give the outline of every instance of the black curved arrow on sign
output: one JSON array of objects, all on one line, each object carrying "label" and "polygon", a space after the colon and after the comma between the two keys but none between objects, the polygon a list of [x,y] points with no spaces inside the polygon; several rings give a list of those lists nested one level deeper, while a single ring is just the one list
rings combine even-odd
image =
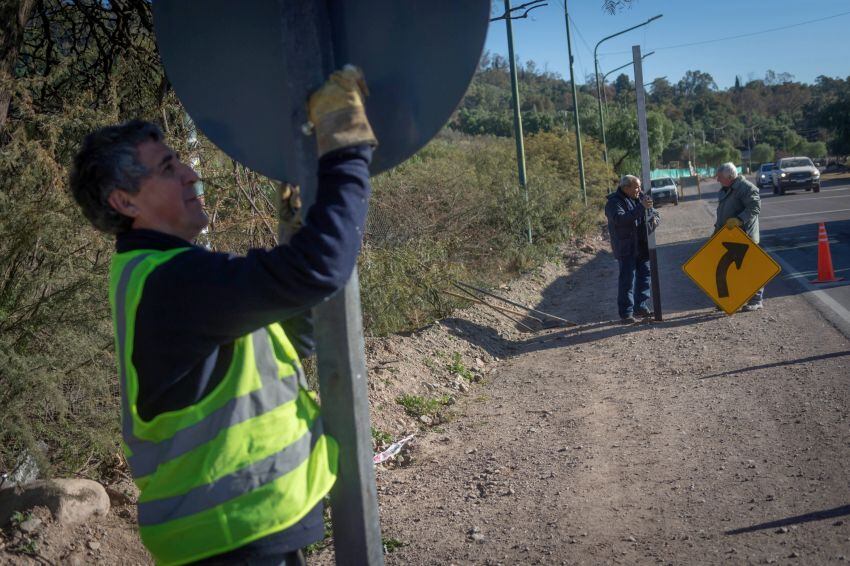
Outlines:
[{"label": "black curved arrow on sign", "polygon": [[738,270],[740,270],[745,256],[749,248],[749,244],[745,244],[730,242],[723,242],[723,246],[728,250],[721,258],[716,269],[716,282],[718,293],[718,297],[724,298],[729,296],[727,280],[727,274],[730,266],[734,262]]}]

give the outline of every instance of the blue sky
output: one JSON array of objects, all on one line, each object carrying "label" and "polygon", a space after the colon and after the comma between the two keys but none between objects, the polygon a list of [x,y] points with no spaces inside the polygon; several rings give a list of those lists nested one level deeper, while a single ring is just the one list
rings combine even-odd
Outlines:
[{"label": "blue sky", "polygon": [[[639,44],[644,52],[657,51],[644,62],[645,83],[664,75],[673,84],[689,69],[711,73],[721,90],[733,86],[736,74],[744,81],[763,78],[768,69],[792,74],[795,80],[810,83],[819,75],[844,78],[850,75],[850,0],[810,0],[803,2],[786,0],[633,0],[633,5],[612,16],[602,11],[602,0],[570,0],[569,6],[572,22],[574,68],[578,83],[594,71],[592,51],[597,41],[608,35],[641,23],[660,13],[664,16],[644,27],[607,41],[599,47],[600,72],[606,72],[631,60],[631,45]],[[563,0],[548,0],[548,6],[532,11],[528,19],[513,20],[515,52],[522,61],[530,60],[565,78],[569,78]],[[485,49],[507,56],[505,21],[491,22]],[[725,37],[737,36],[840,14],[846,14],[826,20],[772,32],[734,39],[718,40]],[[495,15],[502,15],[504,0],[493,2]],[[713,41],[702,45],[671,47],[701,41]],[[512,0],[512,6],[523,4],[526,0]],[[619,73],[607,77],[610,82]]]}]

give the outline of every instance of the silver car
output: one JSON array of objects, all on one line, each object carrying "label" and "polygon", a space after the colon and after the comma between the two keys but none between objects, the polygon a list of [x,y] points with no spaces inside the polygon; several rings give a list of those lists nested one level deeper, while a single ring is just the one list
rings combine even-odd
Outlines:
[{"label": "silver car", "polygon": [[772,177],[771,172],[774,167],[774,163],[763,163],[760,167],[755,176],[756,186],[760,189],[772,184]]},{"label": "silver car", "polygon": [[651,180],[651,198],[655,203],[671,202],[675,205],[679,204],[678,188],[675,179],[668,177]]}]

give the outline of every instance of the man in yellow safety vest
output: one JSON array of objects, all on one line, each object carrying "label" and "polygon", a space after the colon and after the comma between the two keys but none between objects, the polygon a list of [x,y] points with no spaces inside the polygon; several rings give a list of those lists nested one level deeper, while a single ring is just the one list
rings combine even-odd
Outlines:
[{"label": "man in yellow safety vest", "polygon": [[334,439],[323,433],[320,410],[306,384],[299,360],[312,348],[308,310],[346,285],[360,249],[370,190],[368,167],[376,141],[364,111],[365,84],[358,69],[346,66],[309,98],[309,114],[316,131],[319,158],[317,197],[301,227],[287,242],[270,249],[255,249],[242,256],[213,252],[192,243],[209,222],[197,189],[198,175],[165,144],[162,132],[153,123],[134,121],[101,129],[87,136],[75,160],[70,183],[75,199],[96,229],[116,235],[116,252],[111,264],[110,291],[120,383],[124,451],[140,491],[138,513],[141,539],[159,564],[303,564],[302,547],[323,538],[322,501],[336,479],[338,449]]}]

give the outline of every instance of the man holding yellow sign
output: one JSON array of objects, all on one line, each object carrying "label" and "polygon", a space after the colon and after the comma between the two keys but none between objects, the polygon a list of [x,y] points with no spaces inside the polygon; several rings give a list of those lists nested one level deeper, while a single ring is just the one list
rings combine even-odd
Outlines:
[{"label": "man holding yellow sign", "polygon": [[[759,244],[759,214],[761,209],[759,189],[737,173],[737,168],[734,163],[728,162],[717,168],[716,179],[722,186],[719,192],[715,226],[715,233],[724,228],[740,227],[754,243]],[[763,287],[758,290],[741,310],[745,312],[755,311],[762,308]]]}]

